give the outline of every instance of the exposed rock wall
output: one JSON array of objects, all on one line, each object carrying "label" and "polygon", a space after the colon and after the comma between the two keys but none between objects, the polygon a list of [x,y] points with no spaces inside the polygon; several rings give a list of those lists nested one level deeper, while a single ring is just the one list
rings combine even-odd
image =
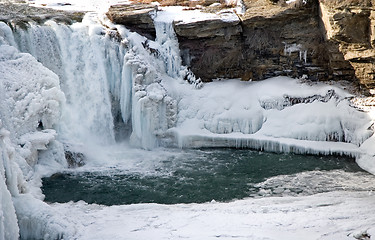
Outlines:
[{"label": "exposed rock wall", "polygon": [[[179,41],[183,63],[191,68],[195,75],[205,81],[209,81],[215,78],[240,78],[244,80],[259,80],[278,75],[285,75],[293,77],[301,77],[306,74],[311,80],[348,80],[367,89],[375,86],[375,50],[375,15],[374,8],[375,0],[310,0],[305,4],[273,4],[269,1],[263,0],[245,1],[246,9],[245,14],[237,16],[238,21],[227,21],[219,18],[207,20],[188,22],[174,22],[174,27]],[[145,30],[152,37],[153,33],[150,15],[154,14],[152,7],[143,6],[144,12],[137,10],[137,17],[127,12],[132,9],[111,8],[107,15],[114,21],[131,27],[138,26],[138,31],[146,35]],[[222,14],[236,14],[226,12]]]},{"label": "exposed rock wall", "polygon": [[[292,7],[282,7],[270,4],[266,6],[257,6],[249,8],[244,16],[239,16],[240,21],[236,25],[224,26],[225,34],[221,35],[215,34],[203,37],[190,31],[189,37],[180,24],[174,24],[184,58],[189,60],[184,63],[189,65],[195,74],[205,80],[209,80],[213,78],[240,78],[244,80],[257,80],[278,75],[286,75],[297,77],[307,74],[313,79],[326,79],[328,70],[327,57],[324,50],[322,34],[319,29],[317,7],[313,5],[308,5],[297,9]],[[211,25],[197,22],[197,29],[202,29],[207,32]]]},{"label": "exposed rock wall", "polygon": [[70,24],[77,21],[81,21],[85,13],[84,12],[74,11],[69,12],[65,11],[61,11],[45,8],[41,8],[29,6],[29,4],[17,4],[7,3],[7,1],[0,1],[0,21],[6,22],[12,25],[16,25],[26,27],[27,23],[31,21],[38,23],[42,23],[48,20],[53,20],[59,22]]},{"label": "exposed rock wall", "polygon": [[[344,64],[352,66],[354,75],[358,80],[361,86],[368,88],[375,88],[375,51],[374,47],[375,43],[375,12],[373,8],[375,1],[367,0],[347,1],[321,0],[319,6],[321,19],[324,27],[326,43],[334,47],[328,48],[330,55],[330,65],[337,72]],[[337,54],[340,58],[336,59]]]},{"label": "exposed rock wall", "polygon": [[157,6],[149,4],[133,4],[129,5],[125,4],[123,5],[115,5],[110,7],[106,15],[113,22],[127,26],[130,30],[138,32],[142,35],[154,40],[156,36],[155,27],[153,22],[153,18],[157,10]]}]

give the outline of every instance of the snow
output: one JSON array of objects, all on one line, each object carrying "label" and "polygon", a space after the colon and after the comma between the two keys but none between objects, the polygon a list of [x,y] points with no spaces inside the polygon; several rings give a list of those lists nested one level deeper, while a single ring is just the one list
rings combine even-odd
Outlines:
[{"label": "snow", "polygon": [[371,235],[375,234],[374,221],[375,197],[372,193],[364,192],[333,192],[303,197],[275,197],[256,199],[247,199],[226,203],[218,203],[214,201],[202,204],[180,204],[174,205],[142,204],[108,207],[92,204],[87,204],[81,201],[76,203],[56,204],[51,205],[60,215],[69,219],[71,227],[77,228],[76,238],[81,239],[215,239],[273,239],[277,240],[290,239],[353,239],[354,235],[367,231]]},{"label": "snow", "polygon": [[182,147],[220,146],[231,147],[247,147],[275,151],[293,151],[301,153],[319,153],[328,154],[335,153],[353,155],[360,153],[359,146],[373,134],[369,129],[372,123],[371,119],[367,114],[356,110],[349,106],[350,95],[337,87],[321,84],[311,86],[299,83],[299,80],[285,77],[278,77],[260,82],[242,82],[234,80],[221,81],[209,83],[198,91],[190,91],[182,88],[169,88],[167,82],[165,85],[168,92],[176,91],[175,95],[180,96],[178,118],[176,127],[168,131],[174,134]]},{"label": "snow", "polygon": [[[44,67],[39,63],[29,54],[20,53],[13,47],[5,45],[0,45],[0,74],[2,77],[1,86],[6,92],[1,96],[3,113],[11,114],[3,117],[4,124],[11,130],[11,138],[24,134],[37,127],[40,120],[46,128],[51,128],[59,117],[59,107],[65,99],[63,94],[59,88],[59,81],[56,75]],[[33,81],[36,79],[40,79],[40,81]],[[12,109],[8,108],[12,105]]]},{"label": "snow", "polygon": [[289,56],[294,52],[299,52],[300,59],[302,62],[302,58],[306,64],[307,62],[307,50],[305,50],[303,46],[300,44],[292,43],[294,44],[288,44],[284,42],[283,41],[284,45],[284,52],[285,56],[287,53]]},{"label": "snow", "polygon": [[[38,151],[46,148],[47,144],[54,140],[56,133],[52,128],[59,122],[61,105],[65,102],[65,97],[59,86],[60,82],[56,74],[46,68],[28,53],[21,53],[15,48],[16,43],[10,28],[3,23],[0,23],[0,126],[0,239],[18,239],[20,234],[25,234],[23,228],[19,228],[20,216],[24,213],[23,206],[29,206],[29,210],[38,209],[37,205],[28,205],[29,200],[24,201],[22,196],[28,196],[36,202],[43,203],[35,197],[41,189],[30,183],[32,179],[39,179],[34,173],[34,167],[38,160]],[[30,232],[30,238],[37,238],[41,235],[34,235]],[[40,180],[35,183],[41,184]]]},{"label": "snow", "polygon": [[68,0],[64,1],[54,0],[28,0],[27,3],[33,6],[53,8],[58,10],[75,11],[94,11],[103,12],[107,11],[110,5],[121,3],[129,3],[129,1],[123,0]]},{"label": "snow", "polygon": [[[156,41],[149,40],[120,26],[115,26],[118,32],[104,28],[97,20],[108,23],[106,18],[96,13],[88,13],[82,22],[67,26],[48,21],[43,25],[30,24],[27,31],[16,27],[13,32],[6,24],[0,22],[0,116],[2,124],[0,134],[0,239],[18,239],[19,232],[23,238],[134,239],[177,239],[181,238],[200,239],[222,238],[257,239],[352,239],[354,235],[366,231],[374,235],[374,196],[368,191],[345,191],[294,197],[288,196],[238,200],[227,203],[183,204],[171,205],[143,204],[107,207],[83,203],[47,204],[42,202],[41,177],[67,167],[64,157],[64,147],[61,141],[85,153],[91,161],[103,161],[101,149],[115,144],[115,138],[113,113],[120,113],[123,123],[131,125],[130,142],[138,147],[151,150],[159,146],[200,147],[247,147],[269,151],[308,154],[343,154],[353,156],[363,169],[375,174],[374,147],[375,141],[371,127],[374,118],[369,113],[359,111],[350,106],[349,99],[353,96],[338,87],[325,84],[308,85],[297,79],[278,77],[259,82],[243,82],[236,80],[219,81],[203,84],[181,64],[177,40],[172,27],[172,21],[192,22],[213,19],[229,22],[239,21],[235,13],[208,14],[197,11],[184,11],[179,7],[162,8],[155,20],[157,35]],[[108,7],[109,1],[75,1],[69,5],[59,2],[34,0],[35,5],[45,4],[67,10],[77,8],[100,11]],[[285,45],[285,54],[296,52],[306,61],[306,54],[300,45]],[[145,162],[134,157],[130,162],[139,167]],[[119,33],[123,39],[119,42],[110,37]],[[148,154],[160,154],[154,150]],[[274,184],[271,178],[267,184]]]},{"label": "snow", "polygon": [[175,6],[170,6],[166,7],[159,7],[160,10],[157,14],[156,21],[169,22],[175,21],[177,25],[178,24],[188,24],[190,23],[211,20],[220,20],[224,22],[239,22],[239,17],[233,11],[229,10],[223,11],[216,13],[211,13],[203,12],[200,10],[183,10],[187,7]]},{"label": "snow", "polygon": [[[11,196],[11,192],[15,193],[16,183],[14,178],[16,174],[13,174],[13,169],[12,162],[10,162],[10,156],[11,151],[10,146],[7,146],[3,139],[9,138],[9,132],[2,129],[0,131],[0,189],[0,239],[3,240],[14,239],[18,239],[19,230],[16,215]],[[0,123],[0,128],[1,127],[1,121]]]}]

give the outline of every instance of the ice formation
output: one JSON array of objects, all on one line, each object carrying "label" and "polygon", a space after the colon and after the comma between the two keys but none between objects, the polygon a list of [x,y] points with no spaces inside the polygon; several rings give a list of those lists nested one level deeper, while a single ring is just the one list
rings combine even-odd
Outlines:
[{"label": "ice formation", "polygon": [[[28,53],[21,53],[15,48],[16,44],[8,26],[1,22],[0,27],[0,100],[0,115],[1,119],[0,134],[0,148],[1,152],[0,167],[0,239],[18,239],[19,234],[33,238],[44,236],[52,239],[62,232],[56,231],[51,225],[45,222],[47,218],[39,218],[38,214],[48,215],[50,207],[46,205],[44,210],[38,206],[45,204],[40,200],[41,194],[39,188],[29,184],[34,181],[38,182],[38,176],[34,174],[34,168],[38,161],[38,151],[47,149],[47,145],[55,140],[56,131],[52,129],[59,122],[61,106],[65,102],[65,97],[59,86],[59,79],[56,74],[46,68]],[[50,230],[37,233],[35,227],[44,225]],[[32,214],[23,210],[26,205],[30,209],[38,209]],[[25,198],[33,199],[35,201],[25,200]]]},{"label": "ice formation", "polygon": [[[155,19],[157,41],[151,41],[121,26],[116,26],[97,13],[88,13],[82,22],[69,26],[48,21],[41,25],[29,22],[24,29],[14,24],[10,26],[0,21],[0,116],[1,120],[0,143],[1,148],[0,171],[0,239],[17,239],[19,234],[24,238],[36,238],[55,239],[75,235],[75,228],[64,228],[68,223],[63,219],[56,219],[50,206],[40,201],[43,197],[40,191],[40,169],[66,167],[64,156],[64,145],[72,146],[88,154],[91,148],[115,143],[117,135],[125,134],[124,129],[128,130],[129,140],[133,145],[146,149],[152,149],[159,146],[200,147],[245,147],[270,151],[321,154],[345,154],[357,157],[358,163],[366,170],[375,173],[372,130],[372,120],[367,113],[352,108],[349,103],[351,95],[337,87],[323,84],[310,85],[301,83],[298,79],[279,77],[260,82],[241,82],[237,80],[217,81],[203,85],[181,62],[177,40],[171,23],[177,15],[163,11]],[[286,46],[286,54],[300,50],[301,58],[306,59],[306,52],[301,52],[300,46]],[[237,21],[233,14],[229,14],[227,21]],[[179,20],[191,21],[185,17]]]}]

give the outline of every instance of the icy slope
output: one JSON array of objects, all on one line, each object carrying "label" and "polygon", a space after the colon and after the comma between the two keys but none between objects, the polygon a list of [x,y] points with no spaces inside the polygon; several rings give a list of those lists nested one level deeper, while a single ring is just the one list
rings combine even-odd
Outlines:
[{"label": "icy slope", "polygon": [[375,197],[367,192],[333,192],[305,197],[278,197],[240,200],[228,203],[220,203],[214,202],[202,204],[181,204],[173,205],[143,204],[107,207],[94,204],[90,205],[83,202],[60,204],[53,204],[53,208],[63,216],[68,216],[72,224],[79,229],[77,239],[125,239],[130,240],[163,239],[189,239],[194,240],[207,239],[226,239],[279,240],[302,239],[314,240],[329,239],[350,239],[367,231],[371,235],[375,234],[374,221]]},{"label": "icy slope", "polygon": [[[48,144],[59,145],[59,143],[54,141],[57,132],[52,129],[59,121],[61,105],[65,102],[65,96],[60,89],[58,76],[46,68],[29,54],[19,52],[15,47],[13,36],[6,25],[0,21],[0,128],[0,239],[18,239],[20,234],[27,238],[38,238],[42,236],[46,239],[56,239],[64,228],[61,220],[55,226],[48,221],[52,209],[40,200],[42,197],[40,189],[40,178],[34,171],[39,159],[39,151],[46,150]],[[50,161],[64,166],[63,159],[51,157]],[[34,212],[23,211],[26,206]],[[47,217],[40,219],[40,214]],[[41,231],[40,226],[45,226]]]},{"label": "icy slope", "polygon": [[[189,91],[179,88],[176,95],[180,96],[177,126],[171,130],[176,136],[180,146],[185,147],[218,146],[249,147],[277,151],[289,151],[314,153],[301,148],[316,148],[317,154],[320,143],[325,144],[321,148],[321,153],[343,153],[347,152],[352,155],[351,151],[359,146],[373,134],[369,128],[372,122],[368,114],[358,111],[350,106],[349,99],[351,95],[337,87],[323,84],[309,85],[300,83],[299,80],[282,77],[278,77],[260,82],[220,81],[206,84],[200,91]],[[328,150],[326,146],[331,146],[332,150]]]}]

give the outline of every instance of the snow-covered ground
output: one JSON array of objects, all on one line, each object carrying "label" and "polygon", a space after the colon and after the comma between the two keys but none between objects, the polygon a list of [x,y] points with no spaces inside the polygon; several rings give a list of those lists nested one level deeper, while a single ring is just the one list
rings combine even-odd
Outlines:
[{"label": "snow-covered ground", "polygon": [[83,202],[60,204],[51,204],[52,208],[69,221],[71,227],[76,229],[76,239],[125,239],[129,240],[164,239],[265,239],[270,240],[311,239],[352,239],[356,236],[366,231],[371,235],[375,234],[375,195],[368,192],[332,192],[305,197],[273,197],[269,198],[240,200],[228,203],[183,204],[173,205],[143,204],[105,207],[93,204],[89,205]]},{"label": "snow-covered ground", "polygon": [[[175,205],[142,204],[107,207],[82,203],[48,204],[41,201],[40,178],[47,168],[57,171],[66,168],[61,140],[84,141],[88,136],[103,140],[105,135],[92,130],[111,128],[113,123],[109,101],[109,92],[119,103],[123,122],[131,121],[133,129],[131,142],[145,148],[155,147],[159,138],[168,141],[176,141],[179,146],[243,146],[276,151],[290,151],[302,153],[345,154],[356,156],[361,167],[375,174],[375,150],[371,127],[373,120],[371,113],[362,112],[350,107],[349,99],[351,95],[338,87],[321,84],[310,86],[295,79],[280,77],[261,82],[215,81],[198,90],[181,79],[188,72],[178,56],[168,56],[170,49],[177,53],[175,38],[171,29],[171,16],[177,16],[175,10],[169,15],[165,12],[157,18],[157,40],[149,45],[158,49],[162,56],[156,59],[142,45],[146,39],[119,26],[118,30],[124,40],[117,45],[109,39],[105,29],[92,19],[95,14],[88,15],[83,22],[70,27],[48,22],[43,27],[31,25],[28,31],[17,28],[18,40],[5,23],[0,23],[0,115],[2,122],[0,134],[0,239],[17,239],[20,231],[24,238],[65,239],[214,239],[350,239],[364,231],[375,234],[374,222],[375,200],[372,192],[350,191],[333,192],[303,197],[278,197],[238,200],[228,203],[181,204]],[[80,9],[100,11],[108,7],[109,1],[89,1],[66,4],[55,1],[36,1],[36,5],[56,6],[69,10],[73,7]],[[88,156],[93,159],[100,159],[100,154],[94,156],[101,148],[100,143]],[[60,64],[55,66],[56,74],[46,68],[55,61]],[[45,48],[50,42],[59,44],[59,48]],[[44,150],[49,142],[49,148],[38,157],[38,151]],[[20,52],[22,47],[36,56]],[[114,132],[108,138],[113,139]],[[19,229],[16,222],[17,213]]]}]

